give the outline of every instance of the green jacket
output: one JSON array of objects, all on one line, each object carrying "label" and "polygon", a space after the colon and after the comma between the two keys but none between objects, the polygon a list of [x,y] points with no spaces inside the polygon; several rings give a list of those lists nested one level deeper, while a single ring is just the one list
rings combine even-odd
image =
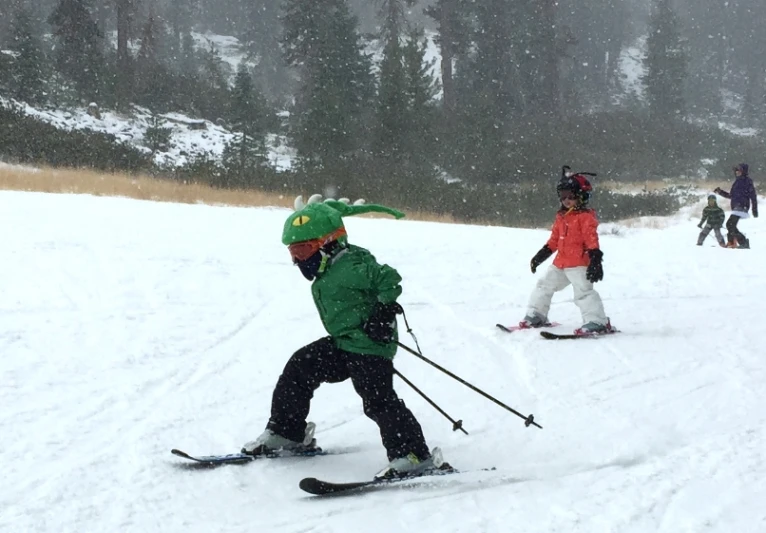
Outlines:
[{"label": "green jacket", "polygon": [[395,269],[387,265],[380,265],[369,251],[360,247],[350,245],[328,261],[327,268],[312,282],[312,294],[322,322],[326,330],[332,337],[337,347],[348,352],[381,356],[392,360],[397,350],[396,342],[385,344],[372,341],[363,331],[362,326],[370,315],[376,302],[394,303],[403,290],[399,284],[402,278]]},{"label": "green jacket", "polygon": [[707,206],[703,209],[702,218],[699,225],[701,226],[704,225],[707,219],[707,224],[714,228],[719,228],[723,225],[725,218],[725,213],[721,207],[715,206]]}]

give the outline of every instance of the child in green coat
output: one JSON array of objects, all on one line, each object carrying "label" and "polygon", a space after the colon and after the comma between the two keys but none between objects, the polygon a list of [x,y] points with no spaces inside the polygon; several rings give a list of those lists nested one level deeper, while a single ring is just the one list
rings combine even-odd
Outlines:
[{"label": "child in green coat", "polygon": [[281,240],[287,245],[293,261],[305,278],[312,281],[312,295],[322,323],[329,335],[313,342],[295,352],[286,364],[273,392],[270,417],[265,430],[257,439],[244,445],[242,452],[251,454],[310,453],[315,449],[314,424],[306,422],[314,392],[322,383],[336,383],[351,379],[356,393],[362,398],[364,414],[377,424],[390,462],[377,477],[399,477],[418,474],[441,465],[440,452],[430,453],[420,425],[410,410],[397,395],[393,386],[393,359],[397,349],[397,315],[403,312],[396,300],[402,292],[400,276],[393,267],[379,264],[369,250],[349,244],[342,217],[369,212],[387,213],[401,219],[404,213],[379,205],[349,205],[340,201],[328,200],[301,205],[296,201],[297,210],[286,219]]},{"label": "child in green coat", "polygon": [[[708,196],[708,205],[703,209],[702,218],[697,227],[703,228],[699,235],[697,245],[701,246],[712,229],[715,233],[716,238],[720,246],[726,247],[721,231],[725,218],[725,212],[717,204],[716,197],[713,193]],[[706,220],[707,224],[705,225]]]}]

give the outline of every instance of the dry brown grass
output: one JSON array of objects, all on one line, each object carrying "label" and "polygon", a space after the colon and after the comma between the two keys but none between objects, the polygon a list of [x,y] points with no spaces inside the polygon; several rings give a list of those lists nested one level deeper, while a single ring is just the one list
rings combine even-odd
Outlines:
[{"label": "dry brown grass", "polygon": [[277,206],[288,207],[292,205],[292,199],[286,196],[254,191],[216,189],[202,184],[188,183],[145,176],[134,176],[126,174],[114,174],[78,169],[41,169],[35,173],[14,167],[0,167],[0,189],[54,193],[89,194],[97,196],[125,197],[146,200],[179,203],[242,206]]},{"label": "dry brown grass", "polygon": [[[271,206],[292,208],[294,198],[302,192],[293,192],[282,195],[254,190],[234,190],[213,188],[203,184],[182,182],[146,176],[136,176],[118,173],[106,173],[81,169],[58,169],[42,168],[34,172],[18,167],[0,166],[0,190],[8,190],[68,194],[88,194],[96,196],[124,197],[150,201],[244,207]],[[407,211],[407,219],[414,220],[453,223],[460,222],[448,215],[438,215],[430,213]],[[304,199],[311,195],[304,192]],[[375,217],[375,213],[364,216]]]}]

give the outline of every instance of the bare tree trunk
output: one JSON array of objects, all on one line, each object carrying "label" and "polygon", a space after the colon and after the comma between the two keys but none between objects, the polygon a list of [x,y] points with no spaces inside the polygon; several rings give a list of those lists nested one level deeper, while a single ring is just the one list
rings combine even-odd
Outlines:
[{"label": "bare tree trunk", "polygon": [[443,0],[442,5],[440,21],[441,43],[441,71],[444,109],[448,116],[452,116],[455,109],[455,101],[453,77],[453,47],[454,37],[451,25],[451,18],[454,12],[454,0]]},{"label": "bare tree trunk", "polygon": [[123,108],[127,106],[132,93],[132,76],[131,59],[128,44],[131,29],[130,26],[132,10],[132,0],[116,0],[117,16],[117,69],[118,75],[116,92],[118,106]]}]

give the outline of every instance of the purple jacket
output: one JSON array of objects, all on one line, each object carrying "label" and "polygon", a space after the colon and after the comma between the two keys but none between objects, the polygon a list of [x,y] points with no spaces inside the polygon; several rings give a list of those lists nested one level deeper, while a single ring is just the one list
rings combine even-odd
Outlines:
[{"label": "purple jacket", "polygon": [[757,196],[752,179],[748,176],[745,170],[741,175],[737,177],[732,185],[730,193],[719,189],[717,192],[722,196],[731,200],[731,211],[742,211],[746,213],[749,211],[751,202],[752,202],[753,214],[756,218],[758,216],[757,201]]}]

